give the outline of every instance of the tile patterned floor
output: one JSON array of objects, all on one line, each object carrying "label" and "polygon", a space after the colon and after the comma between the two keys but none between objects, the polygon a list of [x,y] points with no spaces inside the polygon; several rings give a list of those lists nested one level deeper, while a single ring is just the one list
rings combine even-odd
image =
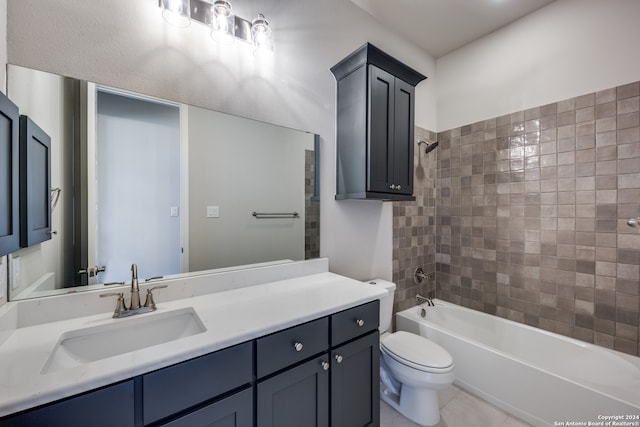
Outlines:
[{"label": "tile patterned floor", "polygon": [[[439,401],[441,420],[437,427],[530,427],[530,425],[512,416],[489,403],[453,385],[439,393]],[[381,427],[421,427],[401,415],[381,400]]]}]

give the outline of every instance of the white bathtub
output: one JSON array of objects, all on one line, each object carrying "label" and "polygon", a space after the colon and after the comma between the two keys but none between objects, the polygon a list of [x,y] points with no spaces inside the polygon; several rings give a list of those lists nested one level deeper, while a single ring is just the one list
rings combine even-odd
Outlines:
[{"label": "white bathtub", "polygon": [[[435,341],[451,353],[456,367],[456,384],[520,418],[532,424],[542,426],[571,425],[567,422],[579,422],[573,425],[596,425],[591,423],[614,421],[611,425],[640,426],[640,358],[607,349],[442,301],[436,299],[434,307],[419,305],[396,314],[397,329],[416,333]],[[427,317],[422,318],[419,312],[424,308]],[[616,416],[623,418],[606,418]]]}]

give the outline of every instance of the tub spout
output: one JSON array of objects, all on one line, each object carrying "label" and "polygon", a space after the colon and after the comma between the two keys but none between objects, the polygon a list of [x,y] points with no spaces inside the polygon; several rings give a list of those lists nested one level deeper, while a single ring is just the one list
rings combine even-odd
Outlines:
[{"label": "tub spout", "polygon": [[428,306],[435,306],[435,304],[433,302],[432,297],[425,297],[417,293],[416,298],[419,304],[423,302],[426,302]]}]

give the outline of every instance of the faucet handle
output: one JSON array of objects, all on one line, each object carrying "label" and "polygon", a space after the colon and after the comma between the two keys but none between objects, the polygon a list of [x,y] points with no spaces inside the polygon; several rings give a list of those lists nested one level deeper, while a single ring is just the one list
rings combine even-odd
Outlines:
[{"label": "faucet handle", "polygon": [[106,293],[98,295],[102,298],[105,297],[116,296],[117,300],[116,307],[114,311],[113,318],[118,318],[127,310],[124,299],[124,294],[121,292],[116,292],[112,293]]},{"label": "faucet handle", "polygon": [[144,304],[144,307],[148,307],[152,310],[156,310],[156,305],[154,301],[152,291],[158,289],[167,287],[167,285],[160,285],[147,289],[147,291],[146,300]]}]

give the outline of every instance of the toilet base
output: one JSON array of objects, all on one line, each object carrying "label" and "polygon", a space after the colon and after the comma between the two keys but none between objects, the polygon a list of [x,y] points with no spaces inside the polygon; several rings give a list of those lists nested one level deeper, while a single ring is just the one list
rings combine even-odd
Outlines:
[{"label": "toilet base", "polygon": [[380,393],[381,399],[407,418],[414,422],[423,426],[433,426],[439,423],[440,419],[439,407],[437,391],[430,389],[413,387],[402,384],[401,388],[400,395],[394,393],[381,383],[380,388]]}]

